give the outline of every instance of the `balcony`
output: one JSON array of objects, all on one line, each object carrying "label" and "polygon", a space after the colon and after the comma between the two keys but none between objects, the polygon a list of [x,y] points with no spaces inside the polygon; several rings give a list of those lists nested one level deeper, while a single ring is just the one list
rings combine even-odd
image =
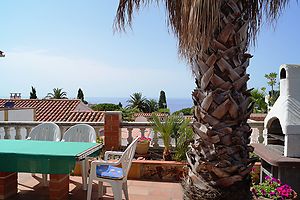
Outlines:
[{"label": "balcony", "polygon": [[[156,133],[155,134],[152,128],[152,124],[148,122],[122,122],[119,112],[107,112],[105,115],[105,122],[83,122],[94,127],[98,136],[99,137],[103,138],[106,150],[121,148],[132,142],[133,139],[137,136],[145,136],[152,137],[152,141],[151,148],[156,150],[163,148],[163,143]],[[129,195],[131,199],[153,199],[154,197],[157,199],[182,199],[182,192],[180,183],[162,182],[155,182],[155,184],[149,180],[145,181],[135,180],[130,180],[128,184],[129,186]],[[47,187],[42,187],[39,181],[41,177],[33,177],[29,174],[23,173],[19,173],[18,178],[18,189],[19,191],[17,199],[48,199],[49,193]],[[33,127],[41,123],[32,121],[33,122],[2,121],[0,124],[0,139],[12,139],[21,140],[26,138]],[[81,189],[81,177],[73,176],[70,177],[69,194],[70,199],[86,199],[86,192]],[[251,137],[251,143],[263,143],[263,122],[249,121],[249,124],[253,130]],[[70,127],[81,122],[54,122],[60,127],[62,135]],[[113,199],[111,187],[107,187],[107,194],[104,199]],[[92,196],[95,200],[97,196],[97,190],[96,187]]]}]

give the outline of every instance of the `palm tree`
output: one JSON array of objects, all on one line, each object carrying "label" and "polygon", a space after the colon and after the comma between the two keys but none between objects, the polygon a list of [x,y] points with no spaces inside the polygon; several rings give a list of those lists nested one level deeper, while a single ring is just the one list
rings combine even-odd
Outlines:
[{"label": "palm tree", "polygon": [[46,97],[46,98],[53,99],[67,99],[67,93],[65,91],[64,92],[62,88],[54,88],[53,91],[53,93],[48,93]]},{"label": "palm tree", "polygon": [[145,105],[146,109],[145,107],[146,112],[150,113],[158,111],[158,102],[154,99],[148,99],[145,101]]},{"label": "palm tree", "polygon": [[266,91],[265,93],[266,88],[262,87],[264,88],[261,88],[261,91],[257,89],[253,89],[251,92],[251,99],[254,103],[254,105],[253,109],[254,113],[266,113],[268,109],[268,106],[266,102],[265,103],[265,99]]},{"label": "palm tree", "polygon": [[145,111],[146,105],[146,100],[148,100],[144,97],[143,97],[142,93],[138,92],[140,93],[132,93],[134,94],[130,95],[130,99],[128,101],[127,99],[128,107],[131,108],[136,108],[143,112]]},{"label": "palm tree", "polygon": [[172,159],[171,152],[171,147],[170,143],[171,141],[171,137],[173,130],[175,122],[173,116],[169,117],[163,122],[161,122],[159,118],[154,114],[152,114],[153,122],[153,130],[157,133],[159,133],[159,135],[162,139],[164,144],[163,159],[166,160],[170,160]]},{"label": "palm tree", "polygon": [[193,126],[194,134],[194,141],[187,153],[187,158],[189,165],[189,172],[184,184],[184,199],[251,199],[249,174],[254,161],[249,158],[249,152],[253,152],[253,148],[249,146],[251,129],[247,122],[252,110],[250,91],[246,89],[249,76],[246,72],[251,56],[247,51],[250,41],[255,41],[263,16],[267,16],[269,22],[275,21],[284,7],[288,4],[289,0],[160,0],[120,0],[115,22],[115,29],[121,31],[132,24],[133,12],[152,2],[161,2],[165,4],[167,15],[167,23],[178,39],[179,54],[188,61],[196,80],[196,88],[192,94],[195,106]]}]

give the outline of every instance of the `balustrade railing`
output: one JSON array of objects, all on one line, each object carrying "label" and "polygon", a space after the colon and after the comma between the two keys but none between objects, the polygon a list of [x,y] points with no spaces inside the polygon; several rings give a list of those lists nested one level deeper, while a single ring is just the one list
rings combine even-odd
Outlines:
[{"label": "balustrade railing", "polygon": [[[32,128],[38,125],[43,122],[27,121],[0,121],[0,139],[26,139],[28,136]],[[104,126],[104,122],[55,122],[60,128],[62,136],[68,128],[74,125],[79,124],[88,124],[92,126],[95,130],[98,136],[100,136],[100,131]]]},{"label": "balustrade railing", "polygon": [[[123,122],[121,123],[122,133],[122,146],[126,146],[126,145],[131,143],[135,136],[146,136],[152,138],[151,145],[154,149],[155,148],[163,147],[163,143],[159,136],[156,132],[153,131],[153,127],[152,123],[148,122]],[[263,143],[264,140],[263,135],[264,124],[263,121],[255,121],[249,120],[248,123],[251,127],[252,128],[251,143]]]},{"label": "balustrade railing", "polygon": [[[122,146],[126,146],[127,144],[131,143],[136,136],[144,136],[149,137],[152,139],[151,143],[151,147],[156,148],[163,147],[163,143],[158,134],[153,131],[153,127],[152,123],[148,122],[121,122],[121,126]],[[37,125],[42,122],[30,122],[24,121],[20,122],[16,121],[2,121],[0,124],[0,139],[26,139],[32,128]],[[251,143],[263,143],[264,138],[263,137],[263,130],[264,126],[263,122],[249,121],[249,124],[253,130],[251,137]],[[104,125],[104,122],[54,122],[59,126],[61,130],[62,136],[68,128],[76,124],[85,123],[83,124],[88,124],[95,128],[96,133],[100,136],[100,129],[103,129]]]}]

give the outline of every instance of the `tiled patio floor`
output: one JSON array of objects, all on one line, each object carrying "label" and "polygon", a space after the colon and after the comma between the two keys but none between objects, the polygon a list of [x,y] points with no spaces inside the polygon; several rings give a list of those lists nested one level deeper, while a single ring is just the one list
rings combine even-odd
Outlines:
[{"label": "tiled patio floor", "polygon": [[[140,181],[128,180],[129,198],[132,200],[182,200],[182,191],[180,183],[158,182],[144,181]],[[18,186],[19,192],[17,196],[13,198],[10,198],[10,200],[44,200],[48,199],[48,187],[42,187],[39,181],[41,181],[41,175],[37,175],[34,177],[27,173],[19,173],[18,180]],[[81,177],[71,176],[70,179],[70,189],[69,194],[70,200],[86,200],[86,191],[81,190]],[[102,200],[113,200],[113,196],[111,187],[105,183],[106,189],[106,194]],[[97,199],[97,185],[95,183],[93,187],[92,200]]]}]

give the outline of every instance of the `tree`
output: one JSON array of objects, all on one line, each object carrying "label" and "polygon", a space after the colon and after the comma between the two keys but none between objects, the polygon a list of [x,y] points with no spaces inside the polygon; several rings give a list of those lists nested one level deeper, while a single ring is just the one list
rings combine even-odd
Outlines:
[{"label": "tree", "polygon": [[253,112],[256,113],[266,113],[268,109],[268,106],[266,102],[265,103],[265,99],[266,91],[265,93],[266,88],[261,88],[261,90],[255,89],[254,88],[251,92],[251,98],[254,103]]},{"label": "tree", "polygon": [[135,120],[134,115],[136,113],[140,112],[136,107],[134,108],[121,108],[120,110],[122,113],[122,117],[123,121],[133,121]]},{"label": "tree", "polygon": [[88,104],[88,102],[84,100],[84,95],[82,90],[81,89],[80,87],[78,90],[77,99],[80,99],[84,104]]},{"label": "tree", "polygon": [[271,87],[271,91],[269,93],[269,99],[268,99],[270,107],[271,105],[272,107],[279,96],[279,90],[274,90],[274,86],[276,85],[277,81],[277,73],[271,72],[273,73],[265,74],[265,78],[268,80],[267,84]]},{"label": "tree", "polygon": [[116,111],[121,109],[122,108],[118,105],[109,103],[103,103],[101,104],[96,104],[91,106],[91,110],[92,109],[95,111]]},{"label": "tree", "polygon": [[67,99],[67,93],[62,90],[64,89],[60,88],[54,88],[53,91],[53,93],[48,93],[46,97],[46,98],[53,99]]},{"label": "tree", "polygon": [[159,106],[159,109],[163,109],[167,108],[166,96],[164,91],[160,91],[159,104],[158,102]]},{"label": "tree", "polygon": [[144,97],[143,97],[142,93],[138,92],[140,93],[134,93],[131,95],[129,100],[127,100],[128,106],[130,108],[135,108],[139,109],[140,112],[142,112],[146,111],[146,100],[148,100]]},{"label": "tree", "polygon": [[33,86],[31,87],[32,91],[30,93],[30,99],[37,99],[36,90]]},{"label": "tree", "polygon": [[186,153],[189,166],[189,172],[183,185],[184,189],[184,199],[227,199],[238,200],[251,198],[249,174],[255,161],[249,158],[249,154],[254,149],[249,145],[251,132],[251,128],[247,122],[252,110],[250,103],[251,94],[247,87],[249,76],[246,72],[251,56],[247,51],[250,41],[255,41],[264,15],[271,22],[275,21],[283,9],[288,4],[289,0],[248,0],[196,0],[192,1],[172,0],[120,0],[115,22],[115,29],[121,31],[128,25],[132,25],[133,12],[142,8],[142,4],[147,5],[151,2],[164,2],[167,14],[167,23],[178,39],[179,55],[189,63],[196,81],[196,88],[192,94],[195,106],[193,123],[194,141]]},{"label": "tree", "polygon": [[266,77],[268,81],[267,83],[270,87],[271,85],[271,93],[273,96],[274,92],[274,86],[276,85],[277,79],[277,73],[276,73],[272,72],[274,73],[265,74],[265,79]]},{"label": "tree", "polygon": [[119,102],[118,105],[121,109],[123,106],[121,102]]},{"label": "tree", "polygon": [[158,111],[158,104],[156,100],[154,99],[146,99],[145,104],[145,111],[149,113],[150,113]]},{"label": "tree", "polygon": [[184,108],[180,110],[174,112],[173,114],[178,115],[181,113],[184,115],[193,115],[193,107],[189,108]]}]

